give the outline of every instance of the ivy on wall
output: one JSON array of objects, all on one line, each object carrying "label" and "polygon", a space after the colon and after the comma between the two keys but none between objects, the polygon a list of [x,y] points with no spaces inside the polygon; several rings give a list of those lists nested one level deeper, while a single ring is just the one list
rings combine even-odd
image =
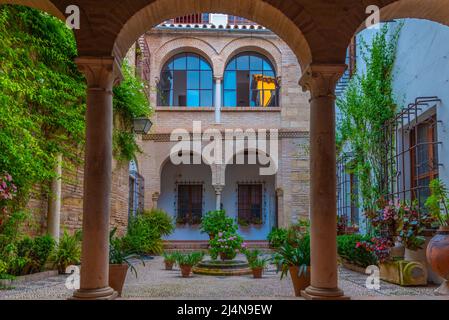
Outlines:
[{"label": "ivy on wall", "polygon": [[367,211],[376,210],[376,203],[384,195],[388,193],[388,185],[384,180],[383,167],[388,151],[386,147],[383,127],[386,122],[394,117],[398,107],[394,98],[392,85],[393,81],[393,69],[395,64],[397,44],[400,32],[401,26],[394,30],[390,30],[388,24],[384,24],[381,29],[374,37],[370,46],[362,38],[362,57],[366,66],[366,71],[362,73],[356,73],[351,79],[344,95],[337,100],[337,105],[341,113],[341,117],[338,122],[337,129],[337,145],[340,153],[350,153],[352,157],[347,169],[358,176],[363,209]]},{"label": "ivy on wall", "polygon": [[62,22],[44,13],[25,7],[2,5],[0,9],[0,172],[7,172],[12,175],[19,191],[18,199],[24,204],[32,187],[53,177],[57,154],[62,153],[67,160],[77,161],[76,148],[84,142],[85,82],[73,61],[77,53],[74,35]]},{"label": "ivy on wall", "polygon": [[125,61],[122,67],[123,80],[120,85],[114,88],[114,98],[113,102],[114,110],[115,124],[113,141],[114,145],[114,157],[120,162],[128,162],[134,159],[137,153],[141,151],[136,142],[136,136],[133,132],[133,119],[143,117],[150,117],[152,110],[145,92],[145,84],[139,77],[135,75],[135,70]]},{"label": "ivy on wall", "polygon": [[[63,154],[65,165],[78,165],[82,163],[79,150],[83,149],[85,133],[86,87],[84,78],[75,65],[74,59],[77,55],[76,43],[73,32],[67,28],[63,22],[45,13],[27,7],[4,5],[0,5],[0,173],[7,172],[13,177],[19,191],[15,206],[22,207],[26,204],[31,190],[36,185],[46,186],[55,174],[54,170],[57,154]],[[115,116],[114,149],[117,160],[130,161],[139,150],[136,141],[136,137],[132,132],[132,121],[134,117],[149,116],[150,107],[144,91],[144,84],[135,76],[131,67],[125,65],[123,69],[124,81],[114,89],[114,110]]]}]

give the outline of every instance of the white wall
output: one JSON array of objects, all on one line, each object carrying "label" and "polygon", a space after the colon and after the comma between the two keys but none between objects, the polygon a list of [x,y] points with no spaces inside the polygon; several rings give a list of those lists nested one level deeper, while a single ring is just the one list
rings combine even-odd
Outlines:
[{"label": "white wall", "polygon": [[225,179],[226,183],[222,196],[223,209],[225,209],[228,215],[236,219],[238,211],[238,183],[263,183],[263,224],[259,226],[240,227],[239,232],[244,238],[246,240],[266,240],[268,234],[275,225],[275,176],[259,176],[259,165],[239,165],[235,164],[227,166]]},{"label": "white wall", "polygon": [[[203,188],[203,214],[209,211],[215,210],[216,199],[215,196],[215,192],[212,186],[211,170],[209,166],[204,164],[200,165],[182,165],[176,166],[171,163],[171,161],[168,161],[163,168],[161,175],[161,191],[158,203],[158,208],[162,209],[169,213],[176,220],[177,203],[176,202],[176,182],[184,183],[193,182],[195,183],[202,182],[205,190]],[[208,235],[201,233],[198,226],[181,225],[177,225],[174,233],[167,238],[167,240],[207,240],[209,239]]]},{"label": "white wall", "polygon": [[[394,69],[394,76],[393,87],[395,98],[399,108],[405,107],[410,103],[414,102],[417,97],[428,96],[437,96],[441,99],[441,103],[421,107],[419,117],[426,117],[436,111],[438,123],[438,140],[443,143],[439,146],[439,162],[443,165],[439,168],[440,178],[449,186],[449,135],[448,131],[449,121],[449,28],[440,24],[426,20],[406,19],[403,24],[398,43],[396,63]],[[358,34],[358,55],[357,64],[358,72],[364,72],[366,69],[360,53],[360,36],[364,39],[366,43],[370,44],[377,30],[365,30]],[[389,24],[394,29],[399,23],[393,22]],[[405,171],[411,172],[407,163]],[[405,184],[410,184],[409,177]]]}]

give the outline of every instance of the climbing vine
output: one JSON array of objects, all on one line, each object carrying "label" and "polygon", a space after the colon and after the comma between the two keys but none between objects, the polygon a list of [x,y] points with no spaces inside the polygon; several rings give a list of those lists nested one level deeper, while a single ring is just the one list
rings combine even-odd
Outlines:
[{"label": "climbing vine", "polygon": [[139,77],[135,75],[135,70],[126,61],[122,67],[123,80],[120,85],[114,88],[114,98],[113,102],[114,106],[115,121],[114,138],[114,155],[117,160],[121,162],[128,162],[134,159],[137,153],[141,151],[136,141],[136,136],[133,132],[133,119],[143,117],[150,117],[152,110],[145,92],[145,84]]},{"label": "climbing vine", "polygon": [[53,169],[56,162],[56,155],[61,152],[68,161],[77,161],[77,150],[84,140],[85,82],[73,61],[77,53],[74,35],[64,24],[57,19],[33,9],[15,6],[1,5],[0,11],[0,173],[7,172],[13,177],[18,189],[18,201],[24,203],[30,190],[34,185],[51,179],[54,175]]},{"label": "climbing vine", "polygon": [[[13,177],[18,191],[14,206],[19,208],[25,205],[34,186],[46,186],[55,175],[54,168],[58,154],[63,154],[65,166],[81,165],[82,161],[82,153],[85,135],[86,86],[84,78],[73,61],[77,54],[76,42],[73,32],[67,28],[63,22],[45,13],[26,7],[6,5],[0,5],[0,175],[7,173]],[[131,160],[139,150],[132,132],[132,118],[150,115],[150,107],[144,91],[144,83],[135,76],[132,68],[126,65],[123,69],[124,81],[114,89],[114,112],[115,116],[114,149],[116,157],[120,160]]]},{"label": "climbing vine", "polygon": [[363,209],[367,211],[376,210],[376,203],[382,196],[388,193],[387,186],[383,172],[383,165],[388,151],[386,147],[383,127],[387,121],[393,118],[398,108],[393,95],[393,70],[395,62],[397,44],[401,27],[391,31],[386,23],[374,37],[370,46],[362,39],[362,57],[366,66],[366,71],[357,73],[352,77],[344,95],[336,101],[341,114],[338,124],[337,135],[337,145],[340,153],[346,153],[351,154],[351,160],[347,165],[347,170],[358,176]]}]

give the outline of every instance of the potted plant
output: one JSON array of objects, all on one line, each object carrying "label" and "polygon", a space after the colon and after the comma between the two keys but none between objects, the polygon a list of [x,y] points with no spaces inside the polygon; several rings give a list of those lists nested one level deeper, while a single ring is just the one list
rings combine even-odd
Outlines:
[{"label": "potted plant", "polygon": [[254,261],[258,259],[261,254],[261,251],[257,249],[253,249],[255,250],[244,250],[244,253],[246,257],[249,264]]},{"label": "potted plant", "polygon": [[214,238],[209,241],[210,247],[210,253],[211,257],[215,260],[219,255],[222,261],[231,260],[235,258],[238,253],[242,252],[244,248],[243,243],[243,238],[236,233],[231,231],[225,232],[219,232]]},{"label": "potted plant", "polygon": [[254,278],[258,279],[262,278],[263,272],[268,262],[267,263],[267,259],[258,258],[258,257],[254,259],[249,263],[252,271],[253,275]]},{"label": "potted plant", "polygon": [[294,288],[295,294],[297,297],[301,296],[301,291],[306,289],[310,284],[310,236],[307,234],[293,241],[288,241],[283,244],[274,255],[273,260],[274,264],[281,265],[281,280],[288,274],[290,274]]},{"label": "potted plant", "polygon": [[110,236],[109,267],[109,286],[113,289],[121,296],[127,273],[129,269],[134,273],[137,279],[137,270],[130,261],[132,259],[140,259],[143,265],[145,266],[144,261],[140,257],[140,256],[125,249],[124,248],[122,239],[114,236],[118,228],[111,229]]},{"label": "potted plant", "polygon": [[165,266],[165,270],[171,271],[172,270],[174,265],[176,262],[176,258],[177,254],[175,253],[170,253],[164,252],[163,254]]},{"label": "potted plant", "polygon": [[288,230],[283,228],[273,228],[271,232],[269,234],[267,238],[268,241],[271,248],[277,249],[278,248],[287,240],[288,232]]},{"label": "potted plant", "polygon": [[237,227],[234,222],[232,218],[227,216],[225,210],[218,210],[216,211],[211,211],[205,214],[201,219],[201,232],[205,233],[209,235],[210,239],[213,239],[219,232],[226,231],[237,232]]},{"label": "potted plant", "polygon": [[431,195],[426,202],[426,206],[433,217],[439,226],[437,233],[430,241],[426,253],[427,259],[432,268],[432,270],[445,279],[444,283],[434,292],[439,295],[449,295],[449,212],[449,192],[445,184],[440,179],[434,179],[430,184]]},{"label": "potted plant", "polygon": [[78,230],[74,235],[70,235],[65,229],[62,236],[60,239],[53,256],[53,261],[54,265],[57,269],[60,274],[65,274],[68,266],[73,265],[79,265],[81,258],[81,246],[82,234]]},{"label": "potted plant", "polygon": [[191,253],[180,253],[176,254],[176,261],[179,266],[181,270],[182,277],[186,278],[190,276],[192,271],[192,267],[201,262],[204,256],[204,252],[195,252]]}]

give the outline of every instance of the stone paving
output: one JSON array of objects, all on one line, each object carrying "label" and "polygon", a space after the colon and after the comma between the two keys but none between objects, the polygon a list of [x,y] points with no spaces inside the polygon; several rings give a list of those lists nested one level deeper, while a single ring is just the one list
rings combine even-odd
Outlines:
[{"label": "stone paving", "polygon": [[[263,279],[257,280],[251,276],[229,277],[205,276],[194,275],[186,279],[181,277],[179,269],[168,271],[163,270],[163,260],[160,256],[146,262],[145,266],[137,265],[138,275],[137,280],[133,274],[128,274],[123,294],[123,299],[196,299],[205,300],[212,299],[216,300],[223,299],[296,299],[293,295],[293,287],[289,278],[280,279],[280,275],[276,273],[274,266],[268,266]],[[346,269],[340,269],[340,286],[346,294],[356,299],[373,298],[412,298],[419,299],[424,298],[431,299],[435,298],[433,294],[435,286],[421,287],[410,287],[406,288],[383,282],[382,281],[380,290],[368,290],[365,286],[366,276]],[[67,276],[62,275],[39,281],[17,284],[14,288],[7,290],[0,290],[0,299],[65,299],[70,297],[73,291],[66,288],[65,284]]]}]

